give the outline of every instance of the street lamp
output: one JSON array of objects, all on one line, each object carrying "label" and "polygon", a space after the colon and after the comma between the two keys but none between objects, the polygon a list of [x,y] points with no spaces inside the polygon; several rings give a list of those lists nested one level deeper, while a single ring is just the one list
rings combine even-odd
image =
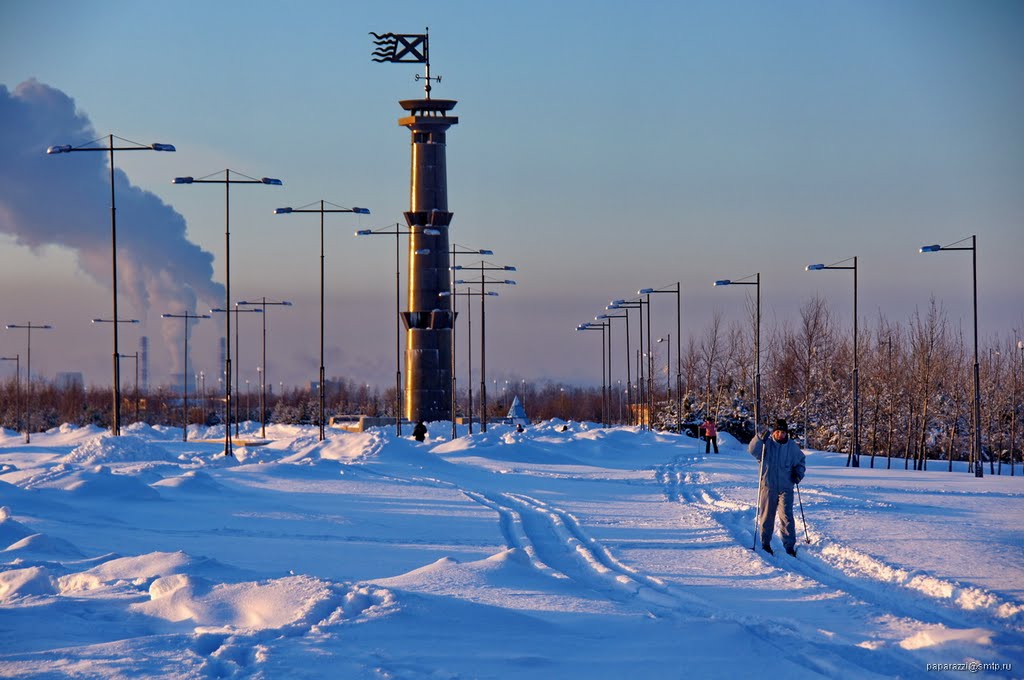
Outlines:
[{"label": "street lamp", "polygon": [[[452,378],[452,401],[451,405],[452,439],[456,438],[457,387],[456,354],[456,341],[457,295],[451,297],[451,311],[452,315],[450,352],[451,356]],[[493,255],[493,251],[488,249],[472,249],[457,243],[453,242],[449,251],[450,261],[452,268],[450,272],[450,290],[454,290],[454,282],[455,278],[454,269],[456,255],[466,254],[479,255]],[[469,371],[469,426],[468,432],[472,435],[472,379],[470,366]],[[471,324],[467,332],[467,344],[471,346]],[[471,305],[467,305],[467,314],[471,317]],[[438,295],[444,298],[444,291]],[[471,362],[471,348],[469,356]]]},{"label": "street lamp", "polygon": [[[260,306],[260,310],[242,310],[246,311],[260,311],[262,315],[262,367],[264,380],[266,375],[266,336],[267,330],[266,321],[267,317],[266,310],[266,305],[291,307],[292,303],[288,301],[269,301],[264,297],[259,301],[250,302],[244,301],[238,302],[237,305]],[[320,441],[324,439],[323,424],[323,379],[324,375],[323,358],[323,325],[322,321],[323,307],[323,301],[321,297],[321,355],[320,409],[321,424],[320,429]],[[265,390],[261,389],[260,403],[261,417],[261,438],[266,438],[265,429]]]},{"label": "street lamp", "polygon": [[[853,270],[853,276],[853,424],[853,444],[847,462],[847,467],[860,467],[860,454],[859,431],[860,426],[859,409],[859,389],[858,370],[859,366],[858,337],[858,258],[854,256],[830,265],[818,264],[807,265],[806,271],[836,270]],[[852,265],[843,265],[842,263],[852,261]]]},{"label": "street lamp", "polygon": [[677,334],[676,332],[677,344],[676,405],[676,431],[681,434],[681,412],[682,408],[681,403],[681,327],[681,293],[680,282],[676,282],[674,290],[668,286],[660,288],[646,288],[638,291],[638,294],[647,294],[649,302],[649,294],[654,293],[671,293],[675,294],[677,303],[676,308]]},{"label": "street lamp", "polygon": [[[630,309],[637,309],[639,313],[639,343],[641,350],[644,344],[644,314],[643,307],[647,304],[642,297],[635,300],[616,299],[606,308],[610,310],[625,310],[627,317],[627,347],[628,345],[628,313]],[[636,387],[636,404],[645,403],[644,378],[643,364],[638,359],[637,366],[638,381]],[[639,412],[637,419],[641,428],[647,427],[649,430],[649,411],[646,417]],[[633,356],[627,356],[627,372],[633,360]],[[646,407],[642,410],[647,411]]]},{"label": "street lamp", "polygon": [[[82,146],[60,145],[50,146],[47,150],[48,156],[76,152],[109,152],[109,168],[111,204],[110,210],[111,220],[112,303],[113,307],[113,419],[111,431],[114,436],[120,436],[120,384],[119,361],[118,326],[117,270],[116,206],[115,202],[114,163],[114,151],[137,151],[148,150],[166,152],[173,152],[177,149],[171,144],[155,143],[147,145],[134,142],[109,134],[107,137],[108,145],[104,147],[91,146],[100,140],[95,140]],[[133,146],[115,146],[115,139],[128,144]]]},{"label": "street lamp", "polygon": [[[761,398],[760,351],[761,317],[761,301],[760,272],[737,280],[725,279],[715,281],[714,286],[747,285],[752,285],[756,287],[756,311],[755,334],[755,381],[754,386],[755,400],[754,423],[754,434],[757,435],[760,424]],[[755,281],[749,281],[752,275]]]},{"label": "street lamp", "polygon": [[[613,302],[605,308],[608,310],[615,310],[622,309],[623,313],[617,315],[607,314],[597,315],[596,320],[603,320],[607,319],[609,324],[609,339],[611,331],[611,319],[625,319],[626,340],[625,344],[626,348],[627,391],[627,405],[631,400],[631,358],[628,308],[623,308]],[[611,381],[611,351],[609,346],[609,384]],[[621,407],[620,409],[620,423],[621,421]],[[619,400],[621,406],[621,394]]]},{"label": "street lamp", "polygon": [[[479,285],[482,292],[486,291],[486,285],[517,285],[514,280],[500,280],[487,277],[486,271],[504,271],[515,272],[517,267],[505,265],[497,265],[481,260],[480,266],[451,266],[452,271],[473,271],[480,272],[479,278],[473,281],[455,280],[454,285]],[[486,344],[485,340],[486,320],[485,305],[486,295],[481,295],[481,332],[480,336],[481,358],[481,376],[480,391],[481,413],[481,432],[487,432],[487,419],[486,410],[487,406],[486,383]]]},{"label": "street lamp", "polygon": [[[247,309],[240,309],[241,302],[236,302],[232,313],[235,313],[235,382],[236,388],[240,388],[240,332],[239,313],[258,313],[262,314],[264,310],[255,308]],[[236,398],[234,402],[235,437],[239,437],[239,403],[240,399]],[[210,309],[210,313],[229,313],[229,310],[221,308]],[[265,342],[265,325],[264,327],[264,344]],[[229,339],[226,338],[226,344],[229,344]],[[230,427],[230,418],[227,425]]]},{"label": "street lamp", "polygon": [[977,293],[977,263],[976,234],[969,237],[971,243],[970,247],[957,245],[969,240],[966,238],[946,246],[934,245],[927,245],[920,248],[920,253],[927,253],[945,251],[971,251],[972,255],[973,311],[974,367],[974,430],[973,445],[974,471],[976,477],[983,477],[983,471],[981,441],[980,394],[980,376],[978,354],[978,316]]},{"label": "street lamp", "polygon": [[[14,361],[16,365],[16,402],[19,407],[23,405],[22,404],[20,389],[20,354],[17,354],[13,357],[0,357],[0,361]],[[1011,439],[1011,476],[1012,474],[1012,437]],[[20,419],[24,420],[24,416]]]},{"label": "street lamp", "polygon": [[52,325],[38,325],[30,322],[26,324],[7,324],[6,329],[25,329],[27,332],[27,359],[26,378],[28,389],[28,394],[26,399],[25,414],[26,424],[25,443],[30,443],[31,423],[31,411],[29,404],[31,400],[32,394],[31,361],[31,334],[32,330],[52,329]]},{"label": "street lamp", "polygon": [[667,393],[670,401],[672,392],[671,387],[671,334],[667,334],[667,338],[663,338],[659,337],[657,341],[658,345],[665,341],[667,354],[666,359],[666,383]]},{"label": "street lamp", "polygon": [[[420,230],[410,229],[402,229],[400,224],[396,223],[388,228],[380,228],[375,230],[367,229],[355,231],[355,236],[395,235],[395,274],[396,348],[396,395],[395,416],[396,436],[401,436],[401,429],[403,394],[401,371],[401,330],[402,318],[400,308],[400,236],[419,234],[427,236],[441,236],[441,230],[431,227],[425,227]],[[414,255],[429,254],[429,249],[424,254],[422,250],[416,250]]]},{"label": "street lamp", "polygon": [[[468,401],[467,407],[468,419],[468,434],[472,434],[473,404],[472,371],[472,344],[471,340],[472,326],[472,305],[467,303],[467,365],[468,377],[467,381]],[[469,288],[462,291],[458,291],[453,287],[452,291],[441,291],[438,297],[478,296],[482,296],[486,295],[496,297],[500,295],[497,291],[475,291]],[[453,425],[453,439],[455,435]]]},{"label": "street lamp", "polygon": [[[92,319],[91,322],[95,324],[104,323],[110,323],[116,326],[122,323],[137,324],[141,322],[137,319],[119,319],[115,317],[114,319],[104,319],[100,318]],[[111,434],[117,437],[120,433],[120,407],[118,407],[116,414],[112,414]],[[114,374],[114,379],[119,381],[120,377],[119,360],[118,367]],[[115,386],[115,393],[120,401],[120,385]],[[129,356],[129,355],[116,354],[118,359]],[[136,420],[138,414],[136,406]]]},{"label": "street lamp", "polygon": [[[273,214],[314,213],[319,213],[320,217],[320,352],[319,383],[319,433],[318,437],[321,442],[325,439],[325,379],[324,343],[325,273],[324,232],[324,214],[329,213],[341,213],[370,214],[370,210],[358,207],[344,208],[335,204],[320,200],[318,208],[310,208],[311,204],[298,208],[285,207],[276,209]],[[260,404],[263,432],[261,436],[265,438],[265,420],[264,416],[265,394],[261,386],[261,400]],[[328,209],[325,205],[334,206]]]},{"label": "street lamp", "polygon": [[[188,364],[188,324],[190,319],[207,319],[212,318],[208,315],[196,315],[186,311],[179,314],[169,313],[165,313],[160,316],[163,318],[179,318],[184,320],[184,330],[183,334],[184,342],[183,393],[183,423],[182,442],[187,441],[187,427],[189,422],[188,413],[188,391],[187,386]],[[205,385],[204,387],[204,398],[205,396]]]},{"label": "street lamp", "polygon": [[[272,186],[280,186],[284,183],[279,179],[265,177],[257,179],[225,168],[223,179],[211,179],[216,173],[198,179],[191,177],[177,177],[172,180],[173,184],[198,184],[202,183],[223,184],[225,189],[225,308],[230,308],[231,292],[230,263],[230,188],[232,184],[256,184]],[[225,341],[226,345],[224,375],[226,425],[224,455],[233,456],[231,436],[231,405],[232,399],[230,339],[231,331],[230,314],[225,314]],[[234,179],[232,175],[239,177]]]},{"label": "street lamp", "polygon": [[603,423],[607,423],[607,391],[606,387],[607,383],[606,372],[606,330],[610,330],[610,321],[606,322],[598,323],[589,322],[578,325],[575,329],[577,332],[591,330],[599,330],[602,334],[602,357],[601,361],[602,371],[602,381],[601,394],[602,398],[601,405]]}]

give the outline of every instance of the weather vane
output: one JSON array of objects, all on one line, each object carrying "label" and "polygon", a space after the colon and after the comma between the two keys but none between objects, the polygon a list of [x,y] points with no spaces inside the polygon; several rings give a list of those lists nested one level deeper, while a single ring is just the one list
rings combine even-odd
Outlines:
[{"label": "weather vane", "polygon": [[378,34],[374,32],[369,32],[375,39],[374,43],[377,47],[373,53],[373,61],[377,62],[406,63],[425,63],[425,75],[416,74],[415,81],[424,80],[424,84],[426,98],[430,100],[431,81],[441,82],[441,76],[430,76],[429,46],[429,26],[424,34],[396,34],[392,33]]}]

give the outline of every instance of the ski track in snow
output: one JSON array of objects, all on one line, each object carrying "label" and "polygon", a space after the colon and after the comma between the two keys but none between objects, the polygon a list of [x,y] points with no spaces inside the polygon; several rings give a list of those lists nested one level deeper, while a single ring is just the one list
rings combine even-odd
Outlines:
[{"label": "ski track in snow", "polygon": [[[508,547],[523,549],[537,570],[554,578],[569,579],[616,602],[634,605],[652,617],[715,620],[735,623],[757,637],[773,644],[781,655],[812,672],[832,677],[840,670],[853,664],[862,669],[864,675],[889,673],[899,667],[905,677],[923,676],[919,667],[909,664],[907,659],[889,650],[867,650],[853,645],[818,639],[807,630],[791,621],[750,615],[738,615],[698,599],[681,588],[668,585],[661,579],[640,573],[618,560],[606,546],[586,533],[575,516],[564,510],[534,498],[520,494],[504,493],[487,494],[464,490],[467,497],[499,513],[501,531]],[[793,652],[809,646],[814,647],[814,653]]]},{"label": "ski track in snow", "polygon": [[[794,572],[871,604],[881,611],[907,618],[954,627],[990,626],[1013,634],[1024,632],[1024,608],[977,587],[965,586],[933,576],[913,573],[856,550],[830,537],[818,534],[813,540],[812,548],[798,537],[798,559],[791,558],[776,547],[776,556],[768,557],[758,549],[757,554],[777,568]],[[727,499],[710,485],[706,475],[678,459],[672,463],[656,468],[655,477],[663,486],[668,501],[688,503],[700,509],[726,529],[738,544],[753,545],[755,512],[752,505]],[[797,529],[803,524],[797,517]]]}]

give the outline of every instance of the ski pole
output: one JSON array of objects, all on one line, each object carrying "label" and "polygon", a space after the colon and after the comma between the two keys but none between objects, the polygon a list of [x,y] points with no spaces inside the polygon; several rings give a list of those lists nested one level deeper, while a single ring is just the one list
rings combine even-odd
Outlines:
[{"label": "ski pole", "polygon": [[762,492],[762,487],[763,483],[762,478],[766,442],[762,438],[762,447],[759,465],[758,484],[757,503],[755,509],[754,532],[752,550],[756,551],[757,542],[759,538],[760,530],[760,500]]},{"label": "ski pole", "polygon": [[799,489],[799,484],[795,484],[796,487],[800,510],[801,512],[801,517],[804,525],[806,542],[811,545],[811,539],[810,539],[802,502],[802,500]]}]

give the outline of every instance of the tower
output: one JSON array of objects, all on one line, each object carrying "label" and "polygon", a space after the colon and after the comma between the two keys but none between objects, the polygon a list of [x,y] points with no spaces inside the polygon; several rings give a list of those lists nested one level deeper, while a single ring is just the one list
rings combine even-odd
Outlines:
[{"label": "tower", "polygon": [[426,99],[404,100],[399,103],[409,115],[399,119],[399,125],[409,128],[411,136],[410,208],[405,217],[409,230],[408,271],[408,310],[402,314],[406,329],[406,345],[405,416],[412,421],[441,420],[450,416],[452,363],[450,340],[454,320],[449,296],[441,297],[440,293],[450,291],[449,225],[453,215],[448,209],[446,161],[446,131],[459,120],[450,114],[457,101],[430,99],[428,90]]},{"label": "tower", "polygon": [[147,394],[149,383],[149,340],[147,335],[140,338],[139,355],[137,361],[141,362],[141,367],[140,371],[141,375],[140,386],[142,392]]}]

